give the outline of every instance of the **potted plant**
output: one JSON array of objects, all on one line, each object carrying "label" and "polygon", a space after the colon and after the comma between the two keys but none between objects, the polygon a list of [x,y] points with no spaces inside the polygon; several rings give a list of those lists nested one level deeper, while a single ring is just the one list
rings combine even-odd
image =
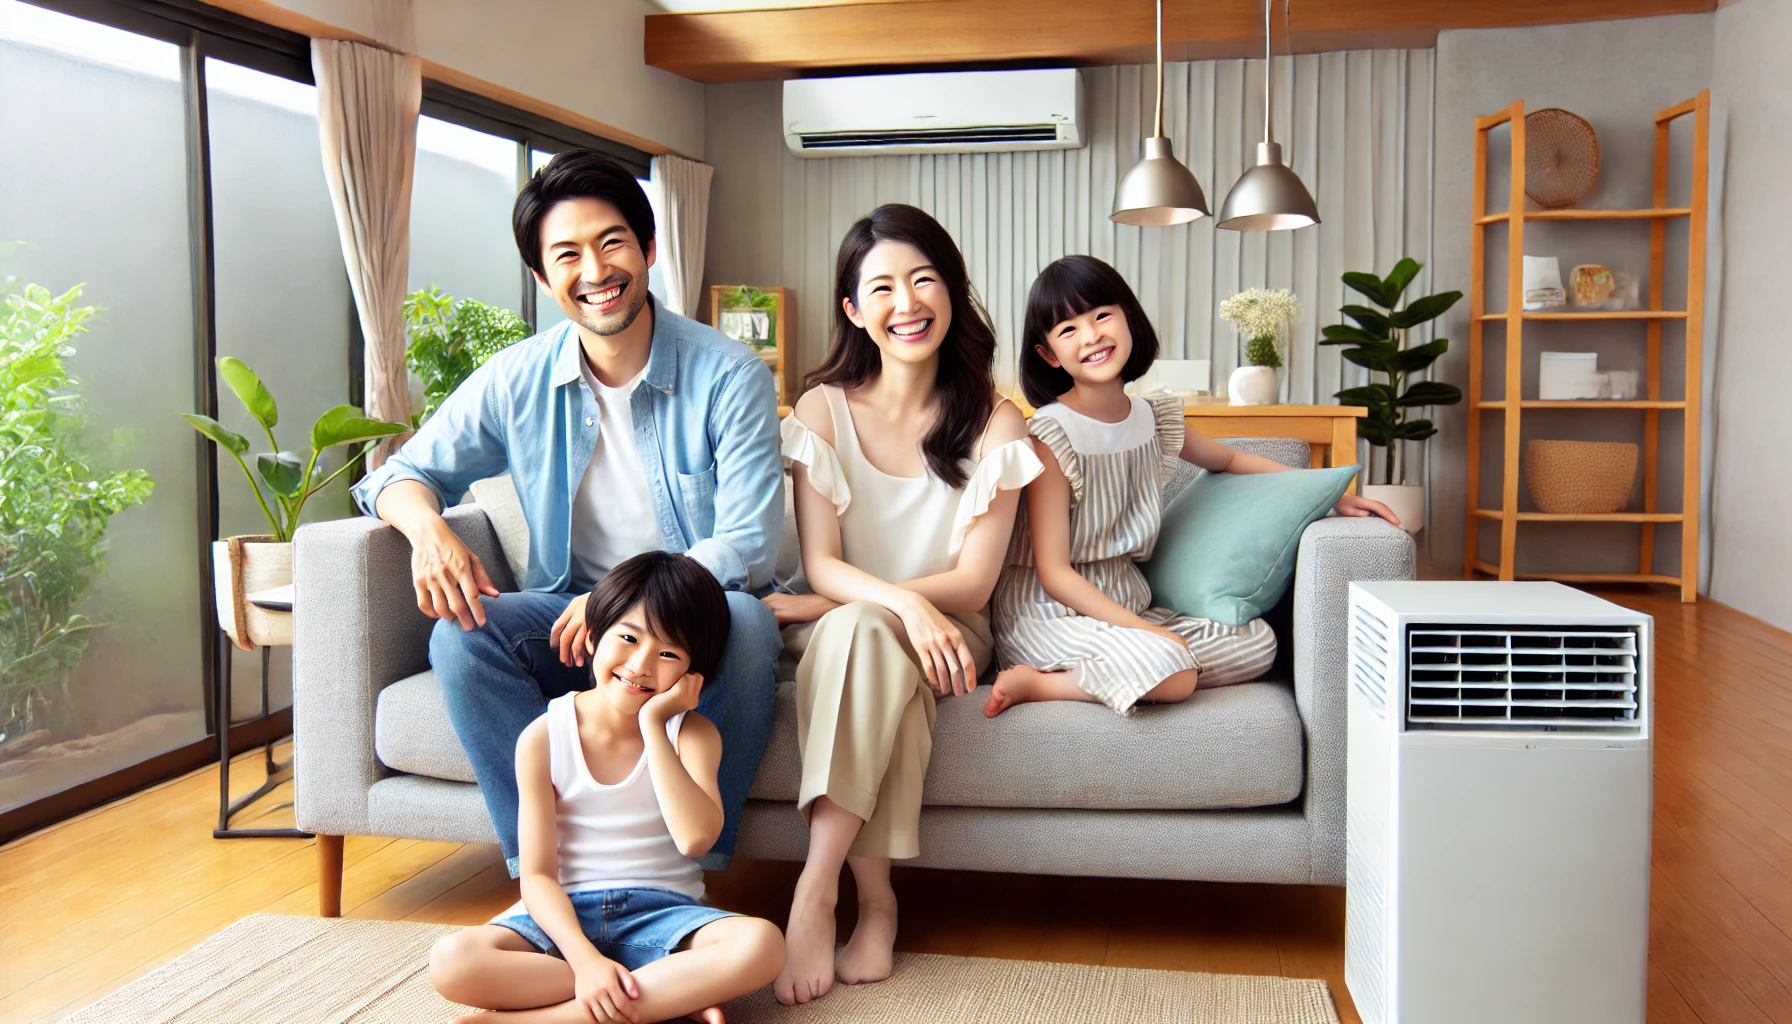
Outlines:
[{"label": "potted plant", "polygon": [[1373,446],[1387,449],[1381,461],[1380,484],[1363,484],[1363,496],[1388,504],[1411,534],[1424,527],[1425,487],[1404,483],[1403,442],[1421,442],[1438,431],[1429,419],[1408,419],[1409,411],[1420,407],[1456,404],[1462,393],[1450,384],[1428,380],[1407,383],[1412,376],[1431,366],[1449,347],[1444,337],[1413,347],[1406,346],[1408,332],[1445,314],[1462,296],[1461,291],[1449,291],[1402,302],[1404,292],[1423,267],[1417,261],[1403,257],[1384,279],[1362,271],[1342,274],[1343,283],[1372,301],[1374,308],[1353,304],[1342,306],[1341,312],[1356,323],[1325,326],[1320,344],[1350,346],[1341,353],[1345,359],[1386,379],[1338,391],[1335,396],[1344,403],[1368,408],[1358,433]]},{"label": "potted plant", "polygon": [[1272,405],[1279,395],[1278,370],[1282,367],[1281,344],[1289,324],[1299,316],[1299,301],[1288,289],[1270,290],[1255,288],[1234,295],[1220,303],[1220,317],[1235,326],[1247,339],[1244,355],[1245,363],[1234,370],[1228,381],[1228,393],[1231,406]]},{"label": "potted plant", "polygon": [[[218,372],[262,429],[272,450],[255,455],[260,483],[242,457],[251,447],[250,441],[207,416],[186,414],[182,418],[228,453],[241,469],[271,529],[268,536],[234,537],[213,543],[214,575],[220,624],[244,650],[265,643],[291,643],[291,614],[271,612],[249,605],[243,597],[248,592],[291,584],[291,541],[307,501],[345,471],[382,438],[410,430],[407,424],[367,419],[352,405],[339,405],[325,412],[311,427],[309,455],[281,449],[272,432],[279,420],[276,402],[261,380],[244,362],[231,356],[217,359]],[[319,462],[327,448],[362,443],[362,449],[346,458],[340,468],[318,479]]]},{"label": "potted plant", "polygon": [[47,743],[73,712],[58,705],[97,625],[77,610],[105,569],[106,534],[111,516],[148,500],[155,486],[143,469],[108,471],[97,467],[82,441],[87,419],[79,383],[63,362],[75,352],[69,345],[97,310],[79,304],[82,285],[57,296],[37,284],[21,286],[0,280],[0,703],[0,761]]},{"label": "potted plant", "polygon": [[424,405],[414,418],[413,427],[419,426],[470,374],[495,354],[534,333],[529,324],[516,312],[472,299],[457,299],[431,286],[408,295],[403,308],[407,331],[406,365],[424,384]]}]

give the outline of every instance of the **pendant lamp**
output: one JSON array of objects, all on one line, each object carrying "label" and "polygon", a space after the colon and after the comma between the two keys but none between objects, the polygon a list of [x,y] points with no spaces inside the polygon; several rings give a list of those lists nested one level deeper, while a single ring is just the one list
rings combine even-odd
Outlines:
[{"label": "pendant lamp", "polygon": [[1111,215],[1113,222],[1141,226],[1166,226],[1193,221],[1209,214],[1205,196],[1199,182],[1188,168],[1174,157],[1171,141],[1163,132],[1163,98],[1164,94],[1162,0],[1156,0],[1156,110],[1154,135],[1143,140],[1144,158],[1120,181]]},{"label": "pendant lamp", "polygon": [[1316,224],[1320,221],[1314,200],[1297,175],[1283,163],[1280,145],[1273,141],[1271,130],[1272,93],[1271,88],[1271,0],[1265,0],[1265,140],[1257,146],[1257,164],[1246,170],[1226,196],[1216,226],[1224,229],[1244,231],[1268,231],[1296,229]]}]

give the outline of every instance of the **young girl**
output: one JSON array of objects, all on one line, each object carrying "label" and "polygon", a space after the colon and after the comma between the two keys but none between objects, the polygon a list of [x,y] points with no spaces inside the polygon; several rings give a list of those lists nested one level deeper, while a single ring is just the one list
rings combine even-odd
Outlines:
[{"label": "young girl", "polygon": [[[1090,256],[1068,256],[1046,267],[1029,291],[1019,375],[1027,398],[1038,408],[1028,428],[1046,468],[1028,489],[1022,529],[1018,529],[993,604],[996,647],[1004,666],[983,709],[990,718],[1019,703],[1046,700],[1098,702],[1129,716],[1138,701],[1180,702],[1196,689],[1252,680],[1268,670],[1275,656],[1275,636],[1261,618],[1236,628],[1150,606],[1150,589],[1136,562],[1150,559],[1160,526],[1160,493],[1182,459],[1211,472],[1256,473],[1285,471],[1288,467],[1185,431],[1182,400],[1170,394],[1149,400],[1125,394],[1123,385],[1142,376],[1157,356],[1158,340],[1132,291],[1112,267]],[[1348,495],[1336,505],[1339,514],[1397,519],[1383,504]]]},{"label": "young girl", "polygon": [[431,952],[430,974],[437,989],[449,1000],[498,1011],[461,1020],[586,1023],[658,1021],[700,1013],[711,1024],[723,1024],[718,1004],[769,984],[784,964],[782,936],[773,924],[706,906],[701,872],[693,858],[707,851],[722,829],[723,813],[716,780],[722,742],[714,724],[691,710],[724,651],[731,619],[725,593],[706,569],[685,555],[654,551],[627,559],[605,576],[585,604],[592,688],[558,697],[520,736],[517,752],[522,903],[485,925],[442,938]]},{"label": "young girl", "polygon": [[[995,332],[970,290],[963,258],[943,227],[915,207],[887,204],[853,225],[840,245],[833,348],[783,426],[783,452],[790,459],[803,567],[813,594],[767,597],[784,630],[787,653],[801,656],[795,679],[802,767],[798,806],[809,820],[809,849],[788,920],[788,961],[773,990],[787,1005],[820,997],[834,984],[869,982],[889,976],[897,922],[890,859],[917,857],[923,779],[929,762],[936,698],[969,693],[993,652],[985,612],[1009,543],[1021,488],[1041,471],[1017,407],[998,398],[992,383]],[[834,909],[842,861],[850,862],[857,884],[860,916],[852,938],[836,957]]]}]

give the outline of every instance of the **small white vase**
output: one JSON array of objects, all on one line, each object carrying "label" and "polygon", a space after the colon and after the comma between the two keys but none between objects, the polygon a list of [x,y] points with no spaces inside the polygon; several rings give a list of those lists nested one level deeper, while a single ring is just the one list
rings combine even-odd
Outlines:
[{"label": "small white vase", "polygon": [[1250,365],[1237,367],[1230,375],[1228,383],[1229,404],[1235,406],[1271,405],[1276,402],[1278,391],[1277,371],[1274,367]]},{"label": "small white vase", "polygon": [[1409,535],[1416,535],[1425,525],[1425,488],[1420,485],[1365,485],[1360,488],[1363,497],[1381,502],[1389,507],[1400,520],[1401,526]]}]

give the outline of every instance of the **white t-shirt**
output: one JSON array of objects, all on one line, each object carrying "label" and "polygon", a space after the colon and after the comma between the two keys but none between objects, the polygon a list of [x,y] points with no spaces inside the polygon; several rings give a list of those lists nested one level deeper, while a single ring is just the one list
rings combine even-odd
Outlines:
[{"label": "white t-shirt", "polygon": [[629,396],[646,371],[624,385],[613,389],[598,382],[581,355],[580,367],[584,382],[595,399],[601,423],[586,422],[586,428],[599,431],[596,447],[573,500],[571,528],[571,563],[573,579],[590,586],[627,558],[665,546],[634,433]]}]

